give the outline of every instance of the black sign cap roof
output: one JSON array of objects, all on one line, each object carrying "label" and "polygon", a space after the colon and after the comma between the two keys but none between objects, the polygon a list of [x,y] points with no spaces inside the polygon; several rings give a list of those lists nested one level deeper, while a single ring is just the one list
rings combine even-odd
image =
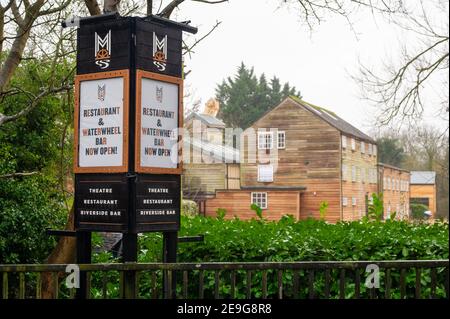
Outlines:
[{"label": "black sign cap roof", "polygon": [[[190,26],[188,23],[191,21],[182,22],[178,22],[165,18],[155,15],[150,15],[150,16],[139,18],[145,21],[158,23],[167,26],[176,28],[189,33],[195,34],[199,31],[196,27]],[[122,17],[117,13],[109,13],[100,15],[87,17],[81,17],[77,19],[81,25],[89,24],[94,23],[99,23],[104,21],[122,18],[126,18],[127,17]],[[63,21],[61,25],[64,29],[69,26],[67,21]]]}]

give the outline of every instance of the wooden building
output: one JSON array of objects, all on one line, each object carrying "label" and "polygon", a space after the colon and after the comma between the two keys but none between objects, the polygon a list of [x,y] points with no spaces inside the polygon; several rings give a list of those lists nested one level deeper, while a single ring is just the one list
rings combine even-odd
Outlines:
[{"label": "wooden building", "polygon": [[435,218],[436,212],[436,201],[437,197],[436,180],[436,173],[432,171],[411,171],[410,186],[410,203],[423,204],[427,206],[432,215],[431,218]]},{"label": "wooden building", "polygon": [[239,151],[229,146],[224,145],[223,141],[223,137],[225,125],[222,121],[208,114],[199,114],[193,113],[185,119],[185,131],[183,135],[184,146],[183,151],[183,177],[182,181],[183,191],[183,198],[196,201],[200,206],[202,211],[205,199],[214,197],[217,189],[240,189],[239,174]]},{"label": "wooden building", "polygon": [[249,209],[252,203],[258,204],[264,211],[263,215],[269,219],[277,219],[286,214],[290,214],[299,219],[312,217],[320,218],[319,207],[326,202],[329,206],[325,213],[325,219],[331,222],[346,220],[356,220],[366,214],[369,196],[377,190],[377,148],[374,140],[330,111],[303,101],[291,96],[265,114],[243,133],[240,139],[240,188],[234,190],[216,188],[214,197],[205,201],[205,214],[214,216],[218,208],[226,208],[228,217],[252,218],[256,215]]},{"label": "wooden building", "polygon": [[384,219],[390,218],[391,214],[395,212],[397,219],[408,219],[410,210],[409,206],[410,192],[410,171],[386,164],[380,163],[378,164],[379,178],[379,190],[378,192],[383,194],[384,208]]}]

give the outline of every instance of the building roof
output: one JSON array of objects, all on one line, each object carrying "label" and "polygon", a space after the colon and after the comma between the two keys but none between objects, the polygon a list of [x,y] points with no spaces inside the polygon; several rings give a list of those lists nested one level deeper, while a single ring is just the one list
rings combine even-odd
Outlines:
[{"label": "building roof", "polygon": [[432,171],[411,171],[410,184],[431,185],[435,184],[436,172]]},{"label": "building roof", "polygon": [[352,125],[338,116],[337,114],[322,107],[317,106],[302,100],[295,96],[288,97],[295,102],[299,104],[315,114],[335,128],[344,133],[355,137],[364,140],[368,141],[371,143],[376,144],[375,140]]},{"label": "building roof", "polygon": [[186,122],[193,118],[196,118],[201,121],[205,123],[207,126],[217,128],[225,128],[225,123],[221,120],[209,115],[197,113],[191,113],[185,120]]},{"label": "building roof", "polygon": [[401,171],[405,172],[410,173],[410,171],[402,168],[397,167],[392,165],[379,162],[378,165],[379,166],[385,167],[388,168],[395,170]]},{"label": "building roof", "polygon": [[190,139],[185,139],[186,143],[188,143],[193,146],[194,149],[200,152],[213,158],[220,163],[240,163],[240,150],[229,146],[212,143],[200,139],[192,138]]}]

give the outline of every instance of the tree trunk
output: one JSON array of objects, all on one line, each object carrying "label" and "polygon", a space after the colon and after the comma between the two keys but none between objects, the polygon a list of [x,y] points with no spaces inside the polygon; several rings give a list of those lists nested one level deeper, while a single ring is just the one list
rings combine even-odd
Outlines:
[{"label": "tree trunk", "polygon": [[97,0],[84,0],[85,4],[89,11],[90,15],[94,16],[96,15],[100,15],[101,13],[101,11],[98,3]]},{"label": "tree trunk", "polygon": [[[46,263],[51,264],[70,264],[76,262],[76,237],[61,237],[58,242],[58,243],[48,258],[47,257]],[[53,299],[55,296],[55,291],[57,288],[54,281],[51,273],[42,273],[42,299]],[[74,209],[73,206],[69,214],[68,222],[66,226],[66,230],[74,230]]]},{"label": "tree trunk", "polygon": [[104,13],[108,13],[117,12],[119,11],[119,7],[121,0],[104,0]]}]

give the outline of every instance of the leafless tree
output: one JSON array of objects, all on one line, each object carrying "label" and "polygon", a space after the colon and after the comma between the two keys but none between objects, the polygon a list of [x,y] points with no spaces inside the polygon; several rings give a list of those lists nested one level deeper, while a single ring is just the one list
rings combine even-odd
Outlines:
[{"label": "leafless tree", "polygon": [[394,118],[397,123],[410,122],[422,117],[425,108],[433,108],[436,100],[440,100],[438,114],[445,116],[448,122],[449,101],[448,96],[449,37],[449,12],[448,1],[438,0],[431,1],[418,1],[408,2],[412,7],[405,6],[390,17],[390,23],[414,39],[416,41],[402,44],[403,48],[392,60],[383,61],[384,69],[378,72],[373,71],[373,66],[361,63],[359,74],[353,77],[359,83],[362,97],[373,103],[379,110],[376,120],[381,125],[392,124]]}]

